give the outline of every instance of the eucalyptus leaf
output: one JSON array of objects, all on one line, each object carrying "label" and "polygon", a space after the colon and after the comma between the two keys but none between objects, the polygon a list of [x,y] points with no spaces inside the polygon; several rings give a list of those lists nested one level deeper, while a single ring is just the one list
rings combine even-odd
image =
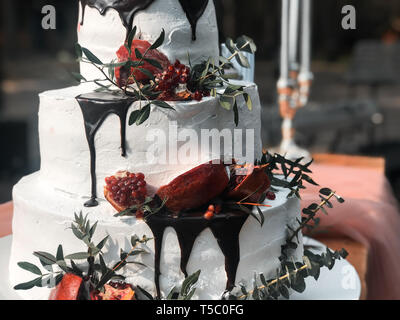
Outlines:
[{"label": "eucalyptus leaf", "polygon": [[39,277],[35,279],[28,282],[22,283],[15,286],[14,285],[14,290],[27,290],[31,289],[36,286],[41,286],[42,281],[42,277]]},{"label": "eucalyptus leaf", "polygon": [[130,126],[134,124],[134,122],[135,124],[140,115],[141,111],[139,110],[134,110],[130,115],[129,120],[129,124]]},{"label": "eucalyptus leaf", "polygon": [[38,275],[42,275],[42,273],[40,269],[35,265],[31,263],[27,262],[18,262],[17,265],[21,268],[25,270],[35,274]]},{"label": "eucalyptus leaf", "polygon": [[65,256],[65,259],[74,260],[81,260],[86,259],[90,256],[89,253],[85,252],[78,252],[80,253],[76,253]]},{"label": "eucalyptus leaf", "polygon": [[149,104],[148,104],[140,110],[140,113],[136,121],[136,125],[138,126],[142,124],[149,118],[151,109],[151,105]]},{"label": "eucalyptus leaf", "polygon": [[165,31],[163,28],[161,33],[155,42],[151,45],[150,49],[156,49],[162,45],[164,41],[165,37]]},{"label": "eucalyptus leaf", "polygon": [[99,65],[103,65],[103,64],[99,58],[88,49],[82,47],[82,51],[89,61],[95,64]]},{"label": "eucalyptus leaf", "polygon": [[132,43],[137,31],[137,27],[135,25],[130,32],[127,39],[127,47],[129,48],[128,50],[130,54],[131,52]]},{"label": "eucalyptus leaf", "polygon": [[38,251],[40,252],[34,252],[33,255],[39,258],[44,264],[51,265],[56,264],[57,259],[51,254],[50,253],[42,252]]}]

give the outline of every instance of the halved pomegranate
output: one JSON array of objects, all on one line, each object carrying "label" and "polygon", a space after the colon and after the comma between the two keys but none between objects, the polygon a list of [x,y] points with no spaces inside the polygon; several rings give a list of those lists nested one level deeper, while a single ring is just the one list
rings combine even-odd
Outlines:
[{"label": "halved pomegranate", "polygon": [[104,188],[104,193],[105,197],[115,209],[119,212],[123,211],[135,205],[139,205],[143,203],[147,194],[147,183],[146,185],[145,177],[143,173],[132,173],[125,171],[121,171],[116,174],[112,176],[105,178],[106,184]]},{"label": "halved pomegranate", "polygon": [[[135,50],[136,48],[143,56],[147,50],[145,58],[147,58],[158,61],[161,65],[163,70],[167,68],[170,64],[168,58],[162,53],[156,49],[154,49],[147,51],[152,45],[147,41],[143,40],[132,40],[131,50],[131,54],[130,58],[134,61],[138,61],[142,59],[137,57]],[[116,67],[115,70],[115,75],[117,82],[118,86],[122,87],[128,82],[128,84],[132,84],[134,81],[131,79],[128,81],[128,78],[132,72],[133,73],[137,81],[143,81],[149,79],[147,75],[139,70],[134,70],[133,66],[129,71],[124,67]],[[129,53],[127,48],[123,44],[117,52],[118,62],[126,62],[129,58]],[[144,60],[144,64],[138,68],[145,69],[149,71],[154,75],[159,73],[161,70]]]},{"label": "halved pomegranate", "polygon": [[49,300],[78,300],[79,293],[83,280],[82,278],[74,274],[68,273],[63,276],[61,282],[50,292]]},{"label": "halved pomegranate", "polygon": [[135,297],[135,292],[130,284],[125,283],[113,282],[108,283],[110,284],[105,284],[104,287],[104,292],[98,292],[100,291],[92,292],[91,295],[91,300],[136,300]]},{"label": "halved pomegranate", "polygon": [[257,202],[260,198],[263,193],[266,192],[271,185],[269,178],[265,171],[264,166],[244,165],[245,166],[233,165],[231,172],[232,172],[228,190],[225,196],[229,199],[233,199],[239,201],[247,197],[250,197],[246,200]]},{"label": "halved pomegranate", "polygon": [[213,161],[208,162],[192,169],[176,178],[167,185],[163,186],[157,191],[157,195],[162,199],[167,199],[166,204],[165,204],[168,209],[174,212],[193,209],[209,203],[214,198],[222,193],[229,183],[229,179],[226,167],[223,163],[213,164]]}]

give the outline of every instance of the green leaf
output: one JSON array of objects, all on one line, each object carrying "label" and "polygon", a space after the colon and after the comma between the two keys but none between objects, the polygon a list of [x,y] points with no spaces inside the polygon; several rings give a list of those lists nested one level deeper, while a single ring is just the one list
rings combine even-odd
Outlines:
[{"label": "green leaf", "polygon": [[42,281],[42,277],[39,277],[35,279],[28,282],[22,283],[15,286],[14,285],[14,290],[28,290],[36,286],[41,286]]},{"label": "green leaf", "polygon": [[289,299],[289,292],[286,286],[282,285],[279,286],[279,291],[282,296],[287,299]]},{"label": "green leaf", "polygon": [[182,285],[181,292],[181,296],[186,296],[192,288],[193,285],[196,284],[199,278],[201,271],[202,270],[198,270],[198,271],[191,275],[187,277],[184,281]]},{"label": "green leaf", "polygon": [[263,213],[259,207],[257,205],[256,207],[260,217],[260,224],[262,227],[265,221],[265,218]]},{"label": "green leaf", "polygon": [[247,36],[243,35],[236,40],[237,46],[241,51],[244,51],[253,54],[257,51],[257,47],[253,40]]},{"label": "green leaf", "polygon": [[229,96],[221,95],[219,99],[219,104],[220,102],[221,107],[227,110],[231,110],[231,109],[235,102],[235,100],[234,98]]},{"label": "green leaf", "polygon": [[85,252],[78,252],[80,253],[71,254],[66,256],[65,259],[76,260],[81,260],[86,259],[90,256],[89,253]]},{"label": "green leaf", "polygon": [[136,69],[138,70],[147,76],[149,79],[154,80],[155,78],[152,72],[144,68],[140,68]]},{"label": "green leaf", "polygon": [[136,291],[138,291],[142,294],[143,294],[144,297],[149,300],[154,300],[154,299],[150,293],[149,293],[144,289],[139,286],[136,286],[136,289],[139,289]]},{"label": "green leaf", "polygon": [[136,121],[136,125],[138,126],[142,124],[149,118],[151,109],[151,105],[149,104],[148,104],[140,110],[140,113]]},{"label": "green leaf", "polygon": [[82,275],[82,270],[80,270],[78,266],[77,266],[73,260],[69,261],[71,262],[71,267],[75,274],[76,273],[78,275]]},{"label": "green leaf", "polygon": [[93,54],[90,50],[86,48],[82,48],[82,50],[85,55],[89,61],[93,63],[98,65],[102,65],[103,64],[99,58],[97,58],[97,56]]},{"label": "green leaf", "polygon": [[62,260],[64,260],[63,250],[62,245],[59,245],[57,250],[56,259],[57,261]]},{"label": "green leaf", "polygon": [[131,51],[132,43],[137,31],[137,27],[135,25],[132,30],[130,32],[127,39],[127,46],[129,49],[129,54]]},{"label": "green leaf", "polygon": [[250,112],[251,110],[252,112],[253,106],[252,101],[250,95],[247,93],[243,93],[243,96],[245,100],[247,106]]},{"label": "green leaf", "polygon": [[122,62],[113,62],[106,64],[103,65],[105,68],[114,69],[114,68],[126,66],[129,63],[126,61]]},{"label": "green leaf", "polygon": [[51,254],[50,253],[42,252],[34,252],[33,255],[39,258],[42,263],[43,261],[43,264],[50,265],[56,264],[57,259]]},{"label": "green leaf", "polygon": [[161,70],[163,69],[162,65],[156,60],[147,58],[142,59],[144,60],[150,64],[151,65]]},{"label": "green leaf", "polygon": [[130,115],[129,120],[129,124],[130,126],[134,124],[137,120],[141,112],[140,110],[137,110],[133,111]]},{"label": "green leaf", "polygon": [[109,237],[108,234],[104,239],[99,242],[96,247],[97,247],[98,250],[101,251],[107,241]]},{"label": "green leaf", "polygon": [[142,59],[143,57],[143,56],[140,51],[136,48],[135,49],[135,54],[137,59]]},{"label": "green leaf", "polygon": [[236,101],[235,102],[233,106],[234,116],[234,122],[236,126],[237,127],[239,123],[239,112],[238,107]]},{"label": "green leaf", "polygon": [[40,269],[35,265],[31,263],[27,262],[18,262],[17,265],[21,268],[37,275],[42,275],[42,273]]},{"label": "green leaf", "polygon": [[65,261],[63,260],[59,260],[58,259],[57,264],[64,272],[68,272],[70,271]]},{"label": "green leaf", "polygon": [[329,196],[332,192],[332,190],[328,188],[321,188],[319,192],[324,195],[327,196]]},{"label": "green leaf", "polygon": [[98,221],[96,221],[90,229],[89,232],[90,238],[92,238],[95,232],[97,227]]},{"label": "green leaf", "polygon": [[78,229],[74,224],[71,224],[71,228],[75,236],[80,240],[82,240],[84,236]]},{"label": "green leaf", "polygon": [[106,274],[104,273],[108,272],[108,269],[105,263],[103,256],[100,253],[99,257],[101,270],[102,274]]},{"label": "green leaf", "polygon": [[244,54],[240,52],[236,55],[236,59],[237,61],[242,67],[246,68],[250,68],[250,64],[247,58]]},{"label": "green leaf", "polygon": [[78,59],[80,60],[82,57],[82,48],[79,43],[76,43],[75,46],[75,53]]},{"label": "green leaf", "polygon": [[159,47],[163,44],[165,37],[165,31],[163,28],[160,35],[155,42],[151,45],[150,50],[155,49]]},{"label": "green leaf", "polygon": [[236,47],[233,41],[234,40],[228,37],[226,40],[225,44],[229,51],[233,54],[237,51]]}]

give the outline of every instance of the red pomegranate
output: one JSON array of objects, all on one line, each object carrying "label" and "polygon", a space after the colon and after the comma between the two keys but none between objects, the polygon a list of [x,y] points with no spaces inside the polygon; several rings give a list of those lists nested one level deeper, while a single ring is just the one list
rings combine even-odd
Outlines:
[{"label": "red pomegranate", "polygon": [[229,183],[229,179],[226,167],[223,163],[215,164],[211,161],[194,168],[176,178],[167,185],[163,186],[157,191],[157,195],[162,199],[167,199],[166,206],[170,211],[177,212],[193,209],[209,203],[214,198],[222,193]]},{"label": "red pomegranate", "polygon": [[139,205],[143,203],[147,194],[147,185],[145,179],[145,175],[142,173],[132,173],[125,171],[121,171],[116,174],[112,176],[105,178],[106,185],[104,187],[104,193],[105,197],[115,209],[119,212],[123,211],[135,205]]},{"label": "red pomegranate", "polygon": [[79,293],[83,280],[82,278],[76,275],[70,273],[66,273],[63,277],[60,283],[51,291],[50,295],[49,300],[77,300]]},{"label": "red pomegranate", "polygon": [[[162,70],[156,67],[144,60],[144,64],[139,67],[150,71],[154,75],[169,67],[170,63],[167,57],[162,53],[156,49],[152,49],[147,52],[145,58],[147,58],[158,61],[162,65]],[[129,71],[124,69],[124,67],[116,67],[115,70],[115,75],[117,83],[120,87],[124,86],[130,74],[133,73],[137,81],[144,81],[149,79],[148,76],[139,70],[136,70],[132,67]],[[136,61],[142,60],[136,56],[135,48],[139,51],[141,55],[144,55],[147,50],[152,46],[148,41],[142,40],[133,40],[131,47],[131,60]],[[127,48],[123,44],[117,52],[118,62],[126,62],[129,58],[129,53]],[[132,84],[134,80],[129,80],[128,84]]]},{"label": "red pomegranate", "polygon": [[226,195],[227,199],[233,199],[239,201],[249,196],[250,196],[247,200],[254,202],[257,202],[260,198],[262,194],[266,192],[271,185],[269,178],[265,171],[264,166],[259,166],[249,165],[239,166],[235,165],[233,168],[228,191]]}]

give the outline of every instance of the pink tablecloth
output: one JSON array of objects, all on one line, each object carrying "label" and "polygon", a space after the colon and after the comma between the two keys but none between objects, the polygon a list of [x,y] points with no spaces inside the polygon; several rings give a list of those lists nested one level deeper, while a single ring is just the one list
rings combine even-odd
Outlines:
[{"label": "pink tablecloth", "polygon": [[[381,171],[375,169],[343,166],[337,166],[329,164],[314,164],[312,167],[314,179],[323,187],[329,187],[345,198],[346,202],[340,205],[336,203],[334,208],[330,210],[328,216],[321,215],[321,226],[328,226],[333,230],[349,237],[364,244],[369,249],[369,255],[367,279],[368,291],[368,299],[400,299],[400,216],[396,201],[393,196],[392,191],[385,177]],[[8,203],[0,206],[0,237],[11,234],[12,203]],[[306,206],[312,202],[319,202],[318,193],[319,187],[310,186],[302,194],[302,205]]]},{"label": "pink tablecloth", "polygon": [[8,203],[0,205],[0,238],[5,236],[11,234],[12,230],[11,231],[12,213],[12,204],[13,203],[9,202]]},{"label": "pink tablecloth", "polygon": [[[400,213],[389,183],[381,171],[371,168],[362,168],[351,166],[337,166],[329,164],[315,164],[311,166],[315,180],[323,187],[329,187],[334,190],[347,201],[343,204],[334,203],[334,208],[329,210],[329,216],[321,215],[321,226],[328,227],[332,230],[338,232],[364,244],[369,249],[369,256],[367,277],[368,299],[400,299]],[[309,186],[302,195],[302,207],[306,206],[313,202],[319,202],[318,193],[319,187]]]}]

